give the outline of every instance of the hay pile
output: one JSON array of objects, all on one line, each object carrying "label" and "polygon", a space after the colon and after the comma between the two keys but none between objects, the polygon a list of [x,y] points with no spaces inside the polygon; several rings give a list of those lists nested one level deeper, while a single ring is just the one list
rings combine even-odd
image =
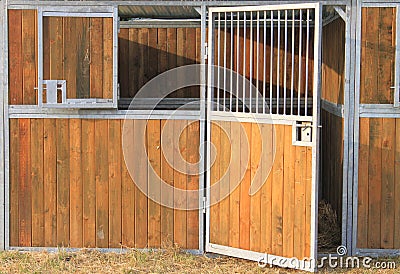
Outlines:
[{"label": "hay pile", "polygon": [[341,230],[337,220],[337,214],[330,204],[323,200],[319,202],[318,217],[318,246],[319,250],[327,250],[336,249],[341,243]]}]

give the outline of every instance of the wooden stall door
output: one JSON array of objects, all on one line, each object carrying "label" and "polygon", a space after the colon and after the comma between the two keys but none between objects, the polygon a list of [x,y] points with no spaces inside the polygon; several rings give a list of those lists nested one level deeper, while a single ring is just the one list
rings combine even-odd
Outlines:
[{"label": "wooden stall door", "polygon": [[[320,72],[320,34],[321,12],[318,4],[209,8],[208,61],[208,116],[207,183],[206,251],[256,261],[261,265],[272,265],[314,271],[316,267],[316,229],[315,222],[317,198],[316,187],[319,112],[318,108]],[[297,127],[313,129],[308,140]],[[291,81],[296,83],[294,87],[289,85]],[[293,29],[289,32],[288,21]],[[313,21],[313,27],[308,23]]]}]

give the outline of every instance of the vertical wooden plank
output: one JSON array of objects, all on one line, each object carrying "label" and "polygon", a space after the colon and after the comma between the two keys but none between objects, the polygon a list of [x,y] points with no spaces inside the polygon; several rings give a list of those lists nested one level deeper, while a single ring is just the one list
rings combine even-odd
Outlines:
[{"label": "vertical wooden plank", "polygon": [[63,31],[63,18],[57,17],[49,17],[48,21],[48,25],[50,29],[49,31],[50,49],[50,70],[49,80],[56,80],[63,79],[63,63],[62,61],[64,57],[63,48],[63,36],[64,38]]},{"label": "vertical wooden plank", "polygon": [[[172,69],[176,67],[177,67],[177,29],[175,28],[168,28],[167,31],[167,40],[168,64],[168,69]],[[175,92],[169,97],[176,97],[176,92]],[[171,90],[170,88],[167,90]]]},{"label": "vertical wooden plank", "polygon": [[[148,243],[147,230],[148,232],[148,214],[147,189],[148,182],[147,163],[147,157],[142,159],[137,159],[137,160],[132,168],[136,178],[140,178],[143,181],[135,182],[138,187],[140,184],[140,189],[136,189],[135,194],[135,244],[136,248],[143,248],[147,247]],[[134,120],[134,129],[135,129],[133,134],[135,143],[134,148],[134,155],[140,155],[140,151],[146,146],[146,120]]]},{"label": "vertical wooden plank", "polygon": [[[65,53],[65,58],[70,54],[70,56],[77,56],[76,77],[76,97],[73,98],[90,98],[91,76],[91,70],[90,72],[91,64],[91,55],[90,24],[90,18],[71,18],[68,20],[72,20],[76,21],[76,28],[74,32],[76,38],[77,48],[75,53]],[[68,48],[66,44],[65,48]]]},{"label": "vertical wooden plank", "polygon": [[95,167],[96,189],[96,247],[108,247],[109,239],[109,185],[108,150],[108,120],[95,120]]},{"label": "vertical wooden plank", "polygon": [[120,246],[122,242],[122,219],[122,194],[121,192],[122,188],[121,167],[122,163],[121,160],[123,156],[121,152],[122,147],[121,130],[121,120],[109,120],[108,138],[109,150],[108,160],[109,172],[109,243],[109,247],[115,248]]},{"label": "vertical wooden plank", "polygon": [[265,252],[272,253],[272,192],[273,174],[272,169],[274,160],[275,144],[275,125],[261,124],[261,132],[263,140],[262,167],[262,177],[265,181],[265,182],[261,190],[261,235],[260,239],[261,245],[261,252]]},{"label": "vertical wooden plank", "polygon": [[103,97],[108,99],[113,98],[113,66],[114,68],[113,61],[113,18],[103,18]]},{"label": "vertical wooden plank", "polygon": [[129,38],[129,33],[131,29],[123,28],[120,32],[118,36],[118,75],[120,87],[120,94],[121,98],[130,98],[129,92],[129,88],[130,82],[134,79],[130,79],[130,63],[133,62],[129,53],[130,51],[130,44],[131,42]]},{"label": "vertical wooden plank", "polygon": [[[172,144],[174,136],[173,127],[174,120],[162,120],[161,123],[161,142],[162,146],[161,165],[161,177],[164,183],[174,187],[174,170],[173,155],[174,153]],[[161,208],[161,244],[167,247],[171,246],[174,242],[174,209],[163,205]],[[172,189],[169,191],[161,191],[161,201],[174,201],[173,191]]]},{"label": "vertical wooden plank", "polygon": [[381,205],[382,171],[382,118],[371,118],[370,121],[369,136],[370,134],[368,172],[369,170],[369,186],[368,191],[369,195],[368,224],[368,248],[379,248],[381,241],[380,242],[381,229],[380,224],[377,224],[377,220],[381,220]]},{"label": "vertical wooden plank", "polygon": [[139,68],[139,61],[140,57],[139,53],[138,34],[139,33],[138,29],[134,28],[135,29],[129,29],[129,93],[128,97],[134,97],[138,91],[139,89],[138,82],[139,78],[138,74]]},{"label": "vertical wooden plank", "polygon": [[[260,162],[262,151],[262,146],[261,125],[254,123],[252,124],[251,139],[251,157],[250,161],[251,171],[251,184],[261,185],[261,181],[262,179],[261,175],[262,171],[262,163]],[[256,251],[261,252],[261,191],[259,191],[252,196],[251,195],[250,206],[250,249]]]},{"label": "vertical wooden plank", "polygon": [[123,152],[123,162],[121,163],[122,171],[122,215],[122,246],[133,247],[135,246],[135,200],[135,192],[137,190],[129,172],[126,164],[126,160],[129,157],[134,157],[134,146],[136,143],[134,137],[134,120],[123,120],[121,124],[123,132],[123,138],[124,143]]},{"label": "vertical wooden plank", "polygon": [[[90,32],[89,30],[90,38],[90,98],[103,98],[103,18],[91,18],[90,21]],[[125,90],[126,86],[123,86],[124,80],[127,81],[129,80],[124,77],[124,72],[121,68],[121,90]],[[122,52],[127,49],[126,44],[124,48],[124,40],[123,43],[120,44]],[[127,59],[126,57],[121,59],[121,65],[123,65],[123,61]]]},{"label": "vertical wooden plank", "polygon": [[[81,37],[85,34],[82,30],[81,18],[65,17],[63,20],[63,32],[62,34],[64,38],[64,60],[55,60],[63,63],[64,73],[64,77],[61,79],[57,78],[60,80],[65,79],[67,87],[67,98],[77,98],[78,87],[80,89],[79,93],[83,94],[82,88],[85,88],[81,86],[77,87],[80,82],[78,78],[83,76],[81,74],[82,70],[81,61],[77,58],[82,58],[82,54],[78,54],[78,50],[85,50],[80,48],[80,43]],[[49,41],[50,45],[53,41]],[[85,73],[88,74],[87,70]]]},{"label": "vertical wooden plank", "polygon": [[[174,142],[178,142],[179,146],[174,147],[174,187],[180,190],[187,190],[187,175],[180,171],[186,171],[186,166],[184,162],[181,162],[186,159],[187,151],[187,130],[185,129],[187,125],[187,120],[176,120],[174,124]],[[187,202],[187,198],[185,193],[181,191],[174,191],[174,204],[175,208],[174,213],[174,241],[178,246],[182,248],[186,248],[187,240],[187,221],[186,210],[182,210],[177,208],[186,208]]]},{"label": "vertical wooden plank", "polygon": [[45,246],[57,246],[57,156],[56,119],[44,119],[43,126],[44,127],[43,134],[44,139],[43,172],[44,187],[45,191],[44,196],[44,213],[45,223],[44,227],[45,231]]},{"label": "vertical wooden plank", "polygon": [[368,197],[369,193],[368,191],[369,187],[369,168],[369,144],[370,140],[369,135],[369,118],[360,118],[360,124],[359,157],[358,170],[359,168],[358,185],[358,204],[357,237],[357,248],[368,248],[368,217],[369,201]]},{"label": "vertical wooden plank", "polygon": [[19,119],[19,138],[20,142],[19,151],[19,198],[18,197],[19,205],[18,209],[19,211],[19,246],[31,246],[32,242],[31,241],[32,215],[31,217],[32,211],[31,209],[32,205],[32,198],[31,196],[32,192],[31,169],[31,149],[30,151],[31,140],[30,119]]},{"label": "vertical wooden plank", "polygon": [[168,69],[168,57],[167,52],[168,48],[167,37],[167,29],[165,28],[162,28],[158,29],[158,74],[160,74],[164,72]]},{"label": "vertical wooden plank", "polygon": [[222,121],[220,123],[221,128],[220,131],[220,162],[219,169],[220,167],[219,175],[220,173],[219,192],[219,207],[220,213],[219,226],[220,234],[218,239],[220,244],[227,246],[229,243],[229,221],[230,215],[229,202],[230,180],[230,175],[228,171],[229,166],[231,158],[230,129],[230,122]]},{"label": "vertical wooden plank", "polygon": [[[282,254],[283,250],[283,241],[284,241],[282,232],[283,226],[283,207],[284,175],[283,164],[285,160],[284,157],[284,143],[280,140],[283,140],[285,132],[284,133],[285,125],[275,125],[276,135],[276,150],[275,159],[272,170],[273,174],[272,201],[272,250],[273,254]],[[304,206],[300,210],[304,211]],[[302,214],[304,217],[304,212]]]},{"label": "vertical wooden plank", "polygon": [[295,208],[295,173],[294,175],[295,169],[294,167],[295,163],[295,148],[292,144],[292,126],[285,126],[284,131],[284,194],[283,201],[284,205],[283,210],[283,238],[284,236],[283,245],[283,256],[288,257],[293,257],[294,255],[293,239],[294,239],[293,223]]},{"label": "vertical wooden plank", "polygon": [[306,158],[306,147],[296,146],[295,159],[295,207],[294,230],[294,256],[299,257],[303,257],[303,255],[305,244],[305,195],[305,180]]},{"label": "vertical wooden plank", "polygon": [[157,200],[155,201],[148,199],[148,247],[161,247],[161,208],[158,202],[160,198],[160,194],[161,158],[160,150],[161,144],[161,120],[149,120],[147,126],[147,150],[149,163],[148,168],[148,192],[150,193],[150,197],[152,197]]},{"label": "vertical wooden plank", "polygon": [[157,28],[151,28],[149,29],[148,40],[148,70],[147,74],[148,76],[148,80],[150,80],[157,75],[158,71],[158,66],[159,60],[158,62],[157,38],[158,40]]},{"label": "vertical wooden plank", "polygon": [[10,246],[19,246],[19,160],[20,158],[19,153],[20,149],[19,148],[20,144],[19,135],[19,124],[18,119],[10,119],[10,127],[9,125],[10,133],[10,162],[9,166],[10,170],[10,211],[9,215],[10,221],[10,240]]},{"label": "vertical wooden plank", "polygon": [[311,192],[312,186],[311,188],[312,180],[312,148],[310,147],[306,147],[306,157],[305,162],[306,160],[305,179],[305,227],[304,231],[305,235],[304,240],[305,241],[304,246],[303,257],[310,257],[311,255],[310,250],[311,252],[311,241],[314,241],[314,239],[311,239],[311,228],[312,224],[311,219],[311,208],[312,204],[311,198],[312,194]]},{"label": "vertical wooden plank", "polygon": [[395,190],[394,197],[395,204],[394,215],[394,248],[398,249],[399,247],[400,249],[400,142],[399,138],[400,134],[400,119],[396,119],[396,128],[395,155],[395,179],[394,192]]},{"label": "vertical wooden plank", "polygon": [[381,217],[380,221],[381,225],[381,237],[380,247],[388,249],[394,248],[394,215],[395,211],[394,204],[394,193],[395,153],[395,148],[396,130],[395,119],[389,118],[388,119],[384,118],[382,121],[382,164],[382,181],[381,204]]},{"label": "vertical wooden plank", "polygon": [[70,180],[70,161],[69,156],[70,152],[69,133],[69,119],[57,119],[56,121],[57,157],[57,246],[69,246],[70,242],[70,200],[69,202],[70,192],[69,186]]},{"label": "vertical wooden plank", "polygon": [[[186,41],[187,41],[185,46],[186,50],[185,57],[186,55],[186,60],[185,64],[195,64],[196,62],[196,29],[194,28],[186,28]],[[195,86],[185,89],[185,97],[188,98],[199,98],[199,90],[200,90],[198,86]]]},{"label": "vertical wooden plank", "polygon": [[36,35],[35,34],[36,10],[22,10],[22,38],[23,70],[23,104],[28,104],[32,105],[36,103],[36,92],[34,88],[37,86],[36,81],[36,72],[35,51],[36,47],[35,40]]},{"label": "vertical wooden plank", "polygon": [[[186,36],[186,32],[185,28],[178,28],[177,31],[177,52],[176,56],[177,60],[176,67],[182,66],[186,64],[186,57],[185,59],[186,53]],[[180,98],[184,98],[185,96],[185,89],[181,89],[176,92],[177,97]],[[182,81],[180,80],[178,79],[178,81]]]},{"label": "vertical wooden plank", "polygon": [[139,29],[138,38],[139,50],[138,48],[139,54],[139,58],[138,85],[138,89],[139,89],[146,83],[148,79],[146,74],[148,66],[148,45],[147,47],[148,41],[148,34],[149,30],[147,29]]},{"label": "vertical wooden plank", "polygon": [[210,243],[219,243],[220,230],[219,225],[220,216],[219,203],[217,203],[219,196],[219,188],[217,183],[220,179],[221,143],[221,129],[217,121],[213,121],[211,124],[211,141],[215,150],[211,151],[210,159],[215,159],[211,166],[210,175],[210,183],[211,187],[210,196],[210,232]]},{"label": "vertical wooden plank", "polygon": [[82,181],[84,182],[83,187],[83,243],[85,247],[96,247],[96,190],[95,167],[95,120],[83,119],[82,123]]},{"label": "vertical wooden plank", "polygon": [[[199,202],[199,196],[197,191],[195,191],[199,189],[199,169],[198,165],[200,157],[199,152],[200,144],[200,140],[199,121],[189,121],[188,125],[187,134],[187,160],[189,165],[194,165],[191,169],[188,168],[187,185],[188,192],[187,199],[188,209],[195,209],[187,211],[187,242],[186,249],[199,249],[199,210],[193,208],[198,208]],[[192,193],[189,191],[194,191]]]},{"label": "vertical wooden plank", "polygon": [[[240,159],[241,165],[241,170],[246,170],[242,180],[240,187],[240,212],[239,210],[240,218],[240,248],[245,249],[250,249],[250,199],[249,192],[251,177],[250,171],[251,153],[251,143],[252,137],[251,133],[252,123],[241,123],[242,127],[240,143],[240,146],[242,150]],[[244,147],[248,149],[248,153],[247,157],[243,157],[243,152]]]},{"label": "vertical wooden plank", "polygon": [[9,55],[9,105],[19,104],[23,104],[23,66],[22,43],[22,10],[8,10],[8,23]]},{"label": "vertical wooden plank", "polygon": [[45,246],[44,213],[44,190],[45,192],[43,181],[43,155],[44,157],[43,120],[41,119],[32,119],[31,122],[31,165],[32,195],[32,246]]},{"label": "vertical wooden plank", "polygon": [[240,218],[239,214],[240,198],[240,159],[240,147],[241,127],[240,123],[236,122],[231,122],[230,125],[231,133],[230,131],[231,145],[231,159],[230,174],[229,178],[230,183],[229,210],[230,208],[229,217],[229,245],[235,248],[239,248],[240,244],[239,239],[239,228]]},{"label": "vertical wooden plank", "polygon": [[81,144],[82,136],[81,119],[70,119],[70,126],[69,136],[70,144],[70,172],[70,239],[70,243],[71,247],[83,247],[83,193],[82,168],[82,160],[81,162],[82,153]]}]

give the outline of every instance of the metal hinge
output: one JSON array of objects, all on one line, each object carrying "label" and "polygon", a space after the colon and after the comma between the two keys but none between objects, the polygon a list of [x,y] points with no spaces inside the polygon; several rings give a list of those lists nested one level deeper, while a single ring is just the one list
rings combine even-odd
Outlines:
[{"label": "metal hinge", "polygon": [[203,201],[202,211],[205,215],[206,212],[206,204],[207,200],[206,197],[203,197],[202,203]]},{"label": "metal hinge", "polygon": [[206,61],[208,58],[208,43],[206,42],[204,46],[205,48],[205,54],[204,57]]},{"label": "metal hinge", "polygon": [[122,18],[118,17],[117,24],[118,33],[120,33],[121,29],[121,22],[120,24],[121,19]]}]

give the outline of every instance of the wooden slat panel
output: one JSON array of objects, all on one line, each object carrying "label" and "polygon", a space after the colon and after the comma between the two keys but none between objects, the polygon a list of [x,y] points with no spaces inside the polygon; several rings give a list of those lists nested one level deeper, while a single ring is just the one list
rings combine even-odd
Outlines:
[{"label": "wooden slat panel", "polygon": [[306,147],[296,147],[295,174],[295,207],[294,230],[294,256],[298,257],[302,257],[305,244],[305,237],[304,233],[305,227],[305,216],[304,218],[305,210],[305,181],[306,157]]},{"label": "wooden slat panel", "polygon": [[10,236],[9,240],[10,246],[19,246],[19,160],[20,158],[19,153],[20,149],[19,148],[20,144],[19,135],[19,121],[16,119],[10,119],[10,126],[9,124],[10,132],[10,182],[10,211],[9,215],[10,221]]},{"label": "wooden slat panel", "polygon": [[19,246],[31,246],[32,241],[31,235],[32,223],[31,196],[32,192],[31,171],[31,155],[30,146],[31,140],[30,119],[19,119],[19,138],[20,142],[19,149],[19,194],[18,201],[20,201],[18,206],[19,214]]},{"label": "wooden slat panel", "polygon": [[[240,236],[240,248],[245,249],[250,249],[250,200],[249,191],[251,177],[250,170],[250,160],[251,154],[250,150],[247,156],[243,157],[242,152],[240,159],[241,165],[241,169],[244,169],[245,171],[240,187]],[[251,123],[242,123],[243,131],[241,131],[240,148],[250,148],[251,140]]]},{"label": "wooden slat panel", "polygon": [[306,147],[306,155],[305,184],[305,224],[304,235],[305,233],[304,239],[305,239],[303,255],[305,257],[310,257],[311,255],[310,250],[311,252],[311,243],[315,239],[311,239],[311,235],[312,219],[311,215],[312,201],[311,199],[312,195],[311,191],[312,189],[312,147]]},{"label": "wooden slat panel", "polygon": [[[163,182],[171,186],[174,186],[173,153],[174,153],[172,144],[174,136],[173,127],[174,120],[161,120],[161,127],[162,137],[161,142],[162,146],[161,165],[161,177]],[[174,227],[174,211],[171,207],[161,206],[161,244],[170,247],[174,242]],[[161,201],[174,201],[173,190],[172,188],[170,191],[161,191]]]},{"label": "wooden slat panel", "polygon": [[[91,42],[89,28],[90,25],[89,18],[72,18],[72,20],[76,21],[76,29],[73,35],[76,35],[77,50],[75,54],[67,52],[64,53],[65,57],[73,56],[76,55],[77,57],[76,71],[77,75],[76,82],[76,98],[90,98],[91,76],[91,70],[90,72],[91,64],[91,52],[90,48]],[[93,60],[93,65],[94,62],[99,60]],[[98,78],[101,79],[101,77]]]},{"label": "wooden slat panel", "polygon": [[230,185],[229,208],[230,209],[229,216],[229,246],[239,248],[240,244],[240,235],[239,231],[240,221],[240,214],[239,216],[240,208],[240,188],[239,184],[241,179],[240,168],[240,160],[232,160],[235,159],[240,159],[240,149],[241,127],[240,123],[231,123],[230,127],[231,131],[230,133],[231,151],[231,162],[229,178],[230,180]]},{"label": "wooden slat panel", "polygon": [[44,205],[44,197],[43,170],[44,151],[43,134],[43,119],[31,119],[31,142],[30,146],[31,150],[31,171],[32,193],[32,246],[45,246]]},{"label": "wooden slat panel", "polygon": [[[148,216],[147,193],[142,193],[147,191],[147,158],[141,158],[136,160],[131,168],[135,175],[135,178],[141,178],[144,180],[139,182],[134,182],[142,188],[135,191],[135,246],[138,248],[143,248],[147,247],[148,243],[147,239],[148,223]],[[133,150],[135,155],[140,155],[141,147],[144,147],[146,143],[146,136],[145,132],[146,122],[145,120],[135,120],[134,129],[135,129],[133,133],[135,145]]]},{"label": "wooden slat panel", "polygon": [[70,220],[69,222],[70,217],[69,206],[70,208],[69,196],[69,182],[70,178],[69,169],[70,164],[69,157],[69,119],[56,119],[57,135],[56,134],[57,141],[57,246],[68,246],[70,243]]},{"label": "wooden slat panel", "polygon": [[[90,98],[103,98],[103,51],[103,18],[91,18],[90,21],[90,83]],[[124,72],[121,70],[122,74]]]},{"label": "wooden slat panel", "polygon": [[9,104],[23,104],[23,67],[22,44],[22,10],[8,10],[8,18],[9,26],[8,24],[9,54]]},{"label": "wooden slat panel", "polygon": [[118,248],[122,242],[122,226],[121,222],[122,214],[122,195],[121,191],[122,187],[121,166],[124,160],[122,155],[121,122],[120,120],[109,120],[108,138],[109,150],[108,160],[109,172],[109,243],[109,247]]},{"label": "wooden slat panel", "polygon": [[129,34],[132,29],[123,28],[120,31],[118,38],[118,48],[119,48],[118,52],[119,56],[118,71],[119,81],[121,93],[120,92],[121,98],[125,98],[129,97],[129,92],[130,90],[129,88],[130,82],[134,79],[130,79],[130,69],[133,67],[133,63],[130,67],[130,62],[133,62],[133,57],[131,60],[130,51],[130,44],[133,43],[130,39]]},{"label": "wooden slat panel", "polygon": [[395,151],[395,172],[394,176],[395,180],[394,192],[395,190],[394,197],[395,204],[394,207],[394,243],[393,248],[399,249],[400,247],[400,182],[400,142],[399,138],[400,134],[400,119],[396,119],[395,132],[396,132]]},{"label": "wooden slat panel", "polygon": [[95,120],[82,119],[82,131],[86,134],[82,139],[82,163],[85,163],[82,170],[82,181],[84,182],[83,189],[83,243],[85,247],[96,247],[96,190],[95,167]]},{"label": "wooden slat panel", "polygon": [[69,184],[70,192],[70,243],[71,247],[79,247],[83,246],[83,191],[82,170],[82,164],[85,165],[81,160],[82,154],[82,146],[81,142],[82,136],[82,127],[80,119],[70,119],[70,129],[69,133],[70,147],[69,146],[70,152],[70,166],[69,164],[70,172],[70,186]]},{"label": "wooden slat panel", "polygon": [[138,37],[139,45],[139,50],[138,48],[139,54],[139,72],[138,85],[140,89],[148,80],[146,73],[148,69],[148,51],[147,47],[148,41],[148,29],[139,29]]},{"label": "wooden slat panel", "polygon": [[[137,29],[129,29],[129,63],[129,90],[128,97],[132,97],[137,93],[139,89],[138,83],[139,75],[138,77],[139,65],[139,59],[140,57],[138,49],[137,51],[138,45],[138,36],[139,30]],[[126,93],[125,91],[124,94]]]},{"label": "wooden slat panel", "polygon": [[114,61],[113,54],[113,18],[104,18],[103,21],[103,98],[113,98],[113,59]]},{"label": "wooden slat panel", "polygon": [[380,203],[381,201],[382,171],[382,153],[381,149],[382,141],[382,118],[377,118],[375,119],[370,119],[370,125],[369,132],[370,138],[368,170],[369,170],[369,187],[368,192],[369,192],[368,237],[368,243],[370,247],[375,248],[379,248],[380,244],[380,237],[381,229],[380,224],[376,221],[381,219],[381,207]]},{"label": "wooden slat panel", "polygon": [[[187,130],[187,160],[189,164],[194,165],[192,169],[187,169],[188,174],[187,179],[187,187],[188,191],[192,191],[194,192],[187,195],[187,203],[189,209],[198,208],[199,203],[199,199],[198,192],[194,191],[199,189],[199,170],[198,165],[200,157],[199,152],[200,141],[199,126],[199,121],[189,122]],[[187,242],[186,249],[199,249],[199,210],[189,210],[187,213]]]},{"label": "wooden slat panel", "polygon": [[[177,67],[177,51],[178,47],[177,42],[177,29],[175,28],[168,28],[167,31],[167,39],[168,45],[167,43],[168,61],[168,69],[172,69],[176,67]],[[170,96],[171,97],[176,97],[176,93],[175,93]]]},{"label": "wooden slat panel", "polygon": [[[187,130],[185,129],[187,125],[187,121],[183,120],[175,120],[174,123],[174,139],[179,145],[174,147],[174,187],[179,190],[187,190],[187,175],[182,172],[186,169],[186,164],[183,159],[186,159],[188,142],[187,144]],[[186,248],[187,240],[187,221],[186,210],[181,210],[182,208],[186,208],[187,202],[187,198],[185,193],[181,191],[175,191],[174,194],[174,241],[178,246],[182,248]]]},{"label": "wooden slat panel", "polygon": [[210,174],[210,182],[212,193],[209,198],[211,207],[210,210],[210,225],[210,241],[212,243],[218,243],[220,234],[219,224],[220,216],[219,203],[217,203],[219,196],[219,187],[213,186],[217,184],[220,178],[220,168],[221,146],[221,129],[217,121],[213,121],[211,124],[211,141],[214,148],[211,152],[210,159],[215,159],[215,160],[211,167]]},{"label": "wooden slat panel", "polygon": [[[63,26],[64,56],[64,60],[55,60],[59,62],[63,62],[64,73],[64,77],[58,80],[66,79],[67,88],[67,98],[77,98],[77,91],[79,87],[81,94],[82,92],[82,86],[78,87],[78,80],[81,76],[82,68],[78,71],[78,64],[81,64],[78,59],[78,57],[83,57],[78,52],[80,49],[80,37],[87,33],[82,32],[81,20],[76,18],[71,17],[67,17],[63,19]],[[86,78],[88,73],[90,71],[86,71]],[[50,45],[53,41],[49,41]]]},{"label": "wooden slat panel", "polygon": [[157,247],[161,246],[161,208],[158,202],[161,196],[160,182],[161,170],[161,156],[160,152],[161,142],[161,120],[149,120],[147,126],[147,150],[149,163],[148,172],[148,190],[151,195],[156,201],[148,199],[148,247]]},{"label": "wooden slat panel", "polygon": [[36,11],[32,10],[22,10],[22,43],[23,65],[23,104],[36,104],[36,92],[33,88],[37,87],[36,78],[36,69],[37,67],[35,58],[36,54],[36,39],[35,41],[36,33],[35,27],[36,25]]},{"label": "wooden slat panel", "polygon": [[228,196],[230,189],[230,178],[229,173],[227,173],[229,167],[230,161],[231,152],[229,135],[230,133],[230,122],[222,121],[218,123],[221,125],[220,134],[220,155],[218,158],[220,162],[219,167],[219,173],[220,177],[219,186],[219,232],[218,243],[222,245],[229,245],[229,217],[230,219],[229,200]]},{"label": "wooden slat panel", "polygon": [[96,189],[96,247],[108,247],[109,239],[109,183],[108,176],[109,178],[108,155],[108,120],[95,120],[95,167]]},{"label": "wooden slat panel", "polygon": [[50,51],[48,53],[44,51],[44,55],[48,54],[50,57],[50,74],[49,76],[50,80],[56,80],[63,79],[63,65],[61,61],[63,60],[63,19],[56,17],[49,17],[44,19],[44,21],[48,21],[48,23],[43,25],[50,27],[49,28]]},{"label": "wooden slat panel", "polygon": [[157,47],[158,49],[157,40],[158,40],[157,29],[153,28],[149,28],[148,41],[148,47],[147,45],[148,51],[148,70],[147,72],[148,80],[150,80],[158,74],[158,52]]},{"label": "wooden slat panel", "polygon": [[[261,191],[259,191],[252,196],[251,195],[250,208],[250,249],[256,251],[261,252],[261,217]],[[262,153],[262,144],[261,127],[256,124],[252,124],[251,149],[251,156],[250,160],[251,170],[251,184],[260,185],[262,179],[257,172],[261,172],[262,168],[262,164],[260,161]]]},{"label": "wooden slat panel", "polygon": [[45,238],[45,246],[57,246],[57,141],[56,134],[57,132],[55,119],[45,119],[43,127],[44,145],[43,166],[44,164],[43,173],[44,185],[45,193],[44,198]]},{"label": "wooden slat panel", "polygon": [[366,248],[368,245],[368,212],[369,206],[368,206],[369,172],[369,144],[370,140],[369,135],[369,118],[361,118],[360,121],[360,130],[359,161],[358,166],[359,170],[358,183],[358,212],[357,247],[362,248]]},{"label": "wooden slat panel", "polygon": [[133,150],[135,144],[133,132],[134,132],[134,120],[126,120],[121,123],[123,134],[122,136],[123,140],[123,154],[124,158],[122,164],[122,230],[122,242],[123,246],[134,247],[135,245],[135,193],[136,189],[133,181],[129,173],[126,163],[128,157],[134,157],[134,148]]}]

